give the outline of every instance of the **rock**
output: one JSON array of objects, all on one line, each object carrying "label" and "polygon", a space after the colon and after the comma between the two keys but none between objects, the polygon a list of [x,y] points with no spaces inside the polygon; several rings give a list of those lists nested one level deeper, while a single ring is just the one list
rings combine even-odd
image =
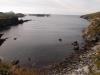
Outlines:
[{"label": "rock", "polygon": [[3,39],[0,39],[0,47],[4,42],[4,40],[5,42],[7,38]]},{"label": "rock", "polygon": [[17,40],[16,36],[14,39],[15,40]]},{"label": "rock", "polygon": [[92,49],[96,51],[98,51],[99,50],[100,52],[100,45],[97,45],[92,48]]},{"label": "rock", "polygon": [[58,39],[61,43],[62,39],[61,38]]},{"label": "rock", "polygon": [[28,61],[31,61],[31,58],[29,56]]},{"label": "rock", "polygon": [[79,43],[76,41],[71,44],[74,46],[74,50],[79,50]]},{"label": "rock", "polygon": [[13,60],[12,63],[12,65],[18,65],[20,61],[18,60]]},{"label": "rock", "polygon": [[0,39],[3,35],[4,34],[0,34]]},{"label": "rock", "polygon": [[[12,26],[13,26],[24,23],[24,22],[31,21],[29,20],[21,20],[23,19],[19,20],[19,16],[18,16],[14,13],[2,13],[4,14],[0,15],[0,31],[4,30],[11,27]],[[19,14],[18,13],[18,15],[19,15]]]}]

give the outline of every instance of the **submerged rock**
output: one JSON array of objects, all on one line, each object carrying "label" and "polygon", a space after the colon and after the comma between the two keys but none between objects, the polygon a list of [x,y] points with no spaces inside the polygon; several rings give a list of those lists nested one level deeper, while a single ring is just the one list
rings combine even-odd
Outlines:
[{"label": "submerged rock", "polygon": [[17,37],[15,37],[14,40],[17,40]]},{"label": "submerged rock", "polygon": [[62,39],[61,38],[57,39],[60,41],[58,42],[62,42]]},{"label": "submerged rock", "polygon": [[76,41],[71,44],[75,47],[72,49],[76,50],[79,50],[79,43]]}]

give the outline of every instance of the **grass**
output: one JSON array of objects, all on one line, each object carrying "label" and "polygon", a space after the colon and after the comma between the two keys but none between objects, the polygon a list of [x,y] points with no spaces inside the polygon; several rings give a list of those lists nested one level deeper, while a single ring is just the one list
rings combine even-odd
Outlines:
[{"label": "grass", "polygon": [[17,65],[8,64],[3,62],[1,62],[0,65],[0,75],[47,75],[47,71],[45,70],[40,70],[33,68],[29,69],[31,68],[24,68]]}]

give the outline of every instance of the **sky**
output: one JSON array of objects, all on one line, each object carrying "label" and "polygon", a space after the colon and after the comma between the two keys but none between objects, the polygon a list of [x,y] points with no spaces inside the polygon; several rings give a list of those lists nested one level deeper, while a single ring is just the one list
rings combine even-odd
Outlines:
[{"label": "sky", "polygon": [[68,14],[72,15],[73,13],[73,15],[78,14],[84,14],[96,12],[100,11],[100,0],[0,0],[0,12],[4,12],[13,11],[19,13],[34,13],[32,14],[36,13],[49,14]]}]

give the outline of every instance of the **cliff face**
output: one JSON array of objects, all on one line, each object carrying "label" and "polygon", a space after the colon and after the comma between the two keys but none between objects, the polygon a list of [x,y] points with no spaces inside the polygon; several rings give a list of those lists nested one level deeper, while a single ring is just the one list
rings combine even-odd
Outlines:
[{"label": "cliff face", "polygon": [[3,27],[8,26],[13,24],[17,24],[18,20],[18,17],[11,17],[9,18],[0,18],[0,28]]},{"label": "cliff face", "polygon": [[91,43],[92,45],[93,43],[93,47],[91,47],[91,50],[93,50],[93,53],[91,53],[91,57],[92,63],[93,64],[89,65],[89,75],[100,75],[100,13],[98,12],[99,13],[88,14],[90,15],[85,15],[81,16],[81,17],[86,19],[90,21],[90,25],[84,30],[83,35],[83,36],[86,41]]},{"label": "cliff face", "polygon": [[100,19],[100,12],[98,12],[94,13],[85,15],[83,15],[80,17],[88,20],[89,20],[99,17]]},{"label": "cliff face", "polygon": [[19,20],[18,18],[20,17],[24,17],[24,14],[19,14],[21,13],[17,14],[13,13],[14,12],[4,13],[0,12],[0,31],[10,27],[11,26],[21,24],[25,22],[29,21],[31,20],[21,20],[23,19]]},{"label": "cliff face", "polygon": [[[99,16],[96,15],[96,16],[94,16],[94,19],[91,13],[91,15],[85,15],[85,16],[82,16],[84,18],[84,17],[90,17],[90,18],[85,18],[86,19],[90,21],[90,25],[84,30],[84,32],[83,32],[83,36],[85,40],[92,42],[93,41],[95,42],[100,40],[100,15]],[[96,14],[96,13],[95,13]],[[97,14],[98,14],[98,13]],[[94,14],[93,15],[94,15]],[[92,17],[91,16],[92,16]]]}]

